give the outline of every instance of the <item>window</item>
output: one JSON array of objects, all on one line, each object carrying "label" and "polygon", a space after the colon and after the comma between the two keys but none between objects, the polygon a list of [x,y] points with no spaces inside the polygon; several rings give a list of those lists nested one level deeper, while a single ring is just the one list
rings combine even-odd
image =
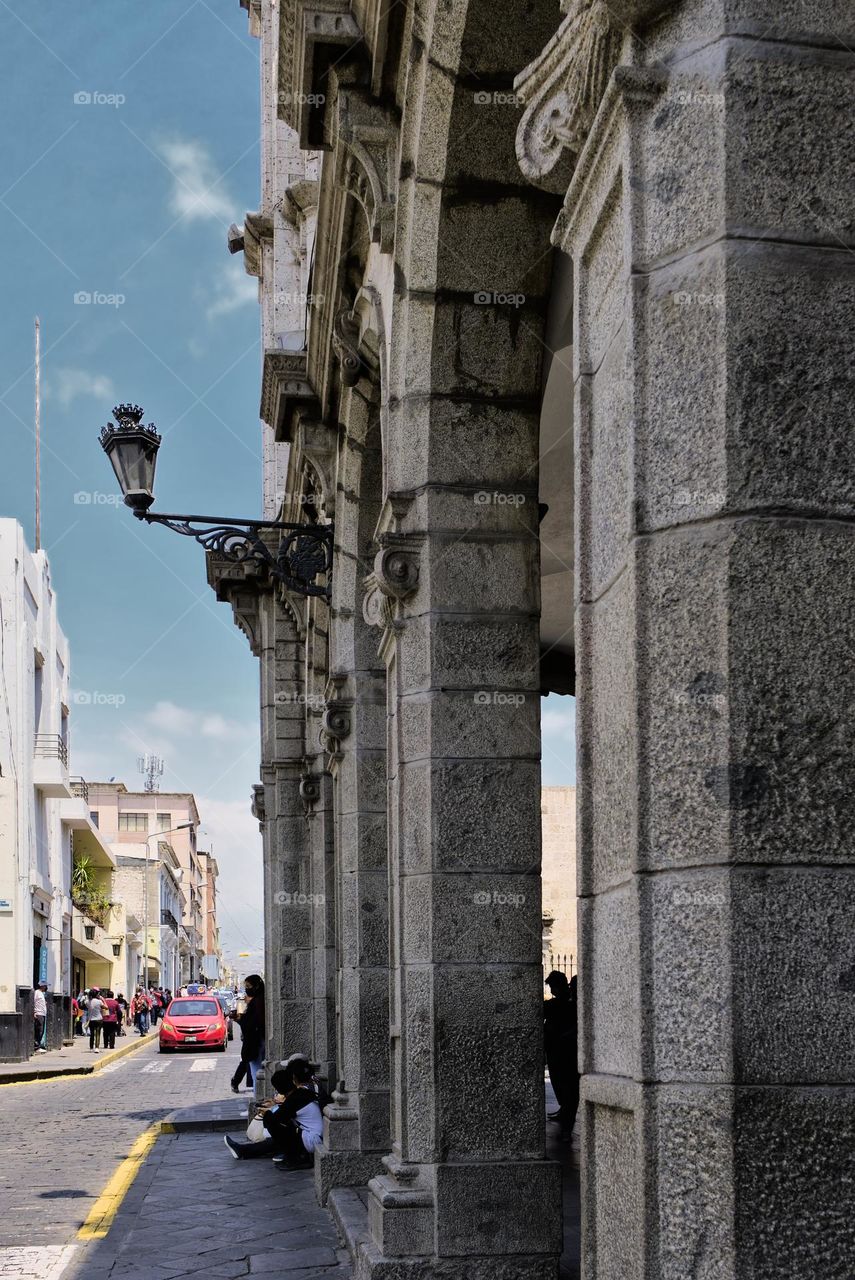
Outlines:
[{"label": "window", "polygon": [[99,826],[99,811],[90,811],[90,820],[96,828]]},{"label": "window", "polygon": [[118,830],[130,832],[147,832],[148,828],[148,814],[144,812],[128,812],[119,814],[118,823]]},{"label": "window", "polygon": [[157,823],[157,829],[160,831],[165,831],[171,829],[172,825],[172,817],[171,813],[159,813],[156,815]]}]

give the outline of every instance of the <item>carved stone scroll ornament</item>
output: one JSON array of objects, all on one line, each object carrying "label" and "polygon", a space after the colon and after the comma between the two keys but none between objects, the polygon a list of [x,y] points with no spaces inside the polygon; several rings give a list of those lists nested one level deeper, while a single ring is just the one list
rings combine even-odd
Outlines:
[{"label": "carved stone scroll ornament", "polygon": [[391,598],[401,600],[416,590],[419,578],[419,567],[417,555],[405,544],[391,542],[379,551],[375,557],[372,577],[382,593]]},{"label": "carved stone scroll ornament", "polygon": [[[526,107],[517,131],[516,151],[521,170],[530,181],[543,184],[558,166],[566,149],[574,160],[583,146],[620,53],[624,33],[615,24],[613,12],[604,0],[562,0],[561,9],[567,15],[558,31],[539,57],[516,78],[515,87],[518,96]],[[561,173],[556,189],[566,185],[570,174]]]},{"label": "carved stone scroll ornament", "polygon": [[350,310],[344,310],[337,318],[332,337],[333,348],[341,366],[341,380],[345,387],[355,387],[366,367],[359,352],[360,332],[359,322]]}]

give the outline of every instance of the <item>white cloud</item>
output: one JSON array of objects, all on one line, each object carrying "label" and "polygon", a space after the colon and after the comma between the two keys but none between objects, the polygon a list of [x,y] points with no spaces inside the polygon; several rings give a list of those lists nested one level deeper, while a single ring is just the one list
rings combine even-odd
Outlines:
[{"label": "white cloud", "polygon": [[211,219],[227,222],[233,218],[233,205],[226,192],[218,184],[218,176],[207,149],[202,144],[189,140],[175,139],[160,144],[159,150],[175,180],[170,196],[170,207],[172,212],[188,221]]},{"label": "white cloud", "polygon": [[221,316],[229,314],[249,304],[256,305],[258,301],[258,288],[256,279],[246,274],[241,259],[230,262],[226,267],[218,282],[216,292],[206,308],[206,315],[210,322]]},{"label": "white cloud", "polygon": [[104,375],[91,374],[84,370],[66,367],[56,369],[51,376],[49,387],[50,394],[55,395],[61,405],[66,408],[77,398],[84,397],[97,399],[112,403],[115,399],[114,388],[109,378]]},{"label": "white cloud", "polygon": [[146,731],[153,730],[160,734],[176,736],[200,735],[207,738],[220,739],[243,737],[250,731],[257,734],[257,726],[248,726],[228,719],[218,712],[208,712],[180,706],[169,700],[160,700],[143,718]]},{"label": "white cloud", "polygon": [[197,716],[190,710],[183,708],[168,700],[161,700],[156,703],[154,708],[146,714],[144,718],[147,725],[165,733],[176,734],[186,734],[193,730],[197,722]]},{"label": "white cloud", "polygon": [[200,726],[200,731],[205,737],[224,738],[231,736],[235,727],[221,715],[215,713],[203,717]]},{"label": "white cloud", "polygon": [[200,848],[212,850],[219,868],[218,891],[218,922],[224,947],[233,958],[238,950],[254,950],[263,948],[263,891],[262,846],[258,822],[251,814],[249,793],[243,800],[222,800],[200,793],[196,798],[203,826],[198,839]]},{"label": "white cloud", "polygon": [[555,734],[561,737],[572,737],[575,732],[576,714],[575,699],[566,698],[556,699],[558,706],[552,707],[544,706],[541,719],[542,734]]}]

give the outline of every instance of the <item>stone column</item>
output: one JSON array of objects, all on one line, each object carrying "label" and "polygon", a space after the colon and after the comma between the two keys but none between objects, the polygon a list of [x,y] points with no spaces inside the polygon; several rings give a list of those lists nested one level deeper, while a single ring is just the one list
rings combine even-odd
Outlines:
[{"label": "stone column", "polygon": [[384,627],[383,653],[388,667],[392,1088],[392,1154],[383,1161],[386,1172],[369,1183],[370,1239],[359,1248],[359,1277],[442,1277],[451,1280],[554,1280],[560,1246],[560,1171],[544,1158],[540,856],[539,684],[536,467],[531,467],[538,421],[531,417],[531,435],[519,452],[486,457],[491,494],[499,468],[518,502],[481,504],[472,490],[450,485],[413,501],[395,499],[398,518],[411,532],[388,532],[376,563],[366,614]]},{"label": "stone column", "polygon": [[378,413],[374,389],[363,378],[358,388],[345,389],[340,413],[344,428],[339,454],[336,511],[337,558],[333,576],[330,677],[324,726],[335,795],[337,988],[339,1081],[333,1104],[326,1109],[324,1143],[316,1161],[316,1181],[322,1202],[336,1185],[364,1185],[381,1170],[381,1156],[389,1152],[389,983],[386,812],[385,669],[377,654],[378,632],[362,619],[363,580],[374,562],[370,550],[380,506],[381,466]]},{"label": "stone column", "polygon": [[268,1075],[285,1052],[311,1044],[312,1020],[311,990],[312,962],[310,915],[302,899],[308,891],[310,853],[309,830],[301,791],[305,734],[304,647],[297,616],[291,605],[271,595],[265,596],[261,630],[261,685],[262,775],[264,814],[265,968],[267,992],[268,1038]]},{"label": "stone column", "polygon": [[[556,237],[575,261],[581,950],[584,1141],[584,1274],[588,1280],[684,1280],[688,1276],[806,1280],[851,1274],[855,1257],[855,933],[855,801],[851,762],[855,707],[855,467],[853,463],[851,326],[855,297],[852,208],[855,60],[841,5],[682,4],[655,25],[643,25],[610,82],[575,168]],[[570,61],[562,102],[586,69]],[[558,107],[552,136],[575,136]]]}]

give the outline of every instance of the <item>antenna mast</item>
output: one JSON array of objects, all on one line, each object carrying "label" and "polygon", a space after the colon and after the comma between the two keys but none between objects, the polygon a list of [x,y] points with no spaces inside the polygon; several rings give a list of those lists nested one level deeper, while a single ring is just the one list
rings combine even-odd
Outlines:
[{"label": "antenna mast", "polygon": [[144,790],[148,793],[156,793],[159,789],[159,781],[164,772],[164,763],[163,759],[152,754],[147,754],[139,757],[137,763],[139,772],[145,777]]}]

